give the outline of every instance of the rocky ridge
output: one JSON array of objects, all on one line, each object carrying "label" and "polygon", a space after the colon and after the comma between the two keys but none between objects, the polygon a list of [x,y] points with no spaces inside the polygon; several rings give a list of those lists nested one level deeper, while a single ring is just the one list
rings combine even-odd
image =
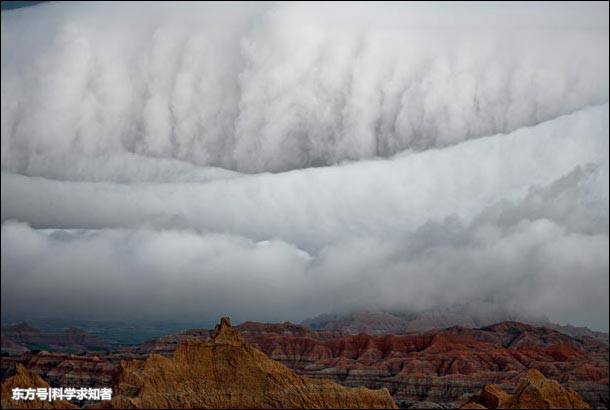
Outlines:
[{"label": "rocky ridge", "polygon": [[560,325],[540,317],[531,317],[492,306],[485,306],[467,304],[444,309],[434,309],[418,312],[357,311],[343,314],[324,314],[303,321],[302,325],[317,331],[328,331],[344,335],[350,335],[365,333],[373,335],[390,334],[398,335],[418,333],[457,326],[475,329],[506,321],[514,321],[540,327],[545,327],[573,337],[591,337],[608,344],[609,340],[608,333],[593,331],[585,327],[578,327],[570,325]]},{"label": "rocky ridge", "polygon": [[280,363],[270,359],[256,348],[246,343],[238,331],[231,327],[228,319],[224,318],[212,333],[210,343],[190,337],[180,343],[171,358],[152,353],[145,361],[122,362],[120,372],[115,385],[115,396],[111,403],[114,408],[397,408],[387,389],[373,390],[365,388],[347,388],[327,380],[318,380],[301,377]]}]

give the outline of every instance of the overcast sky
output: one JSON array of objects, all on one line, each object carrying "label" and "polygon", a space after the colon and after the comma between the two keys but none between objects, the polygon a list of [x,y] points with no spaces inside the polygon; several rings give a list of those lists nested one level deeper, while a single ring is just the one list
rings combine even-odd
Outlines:
[{"label": "overcast sky", "polygon": [[2,13],[2,251],[2,315],[211,320],[223,313],[240,320],[300,320],[316,314],[365,308],[422,310],[481,300],[523,313],[608,330],[608,3],[462,4],[275,4],[49,3]]}]

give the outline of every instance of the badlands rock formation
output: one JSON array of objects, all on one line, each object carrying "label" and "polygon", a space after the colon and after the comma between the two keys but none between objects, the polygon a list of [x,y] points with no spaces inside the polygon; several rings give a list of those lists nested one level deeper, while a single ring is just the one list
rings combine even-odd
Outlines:
[{"label": "badlands rock formation", "polygon": [[608,407],[608,345],[589,337],[571,337],[550,329],[513,322],[503,322],[479,329],[456,327],[413,335],[358,335],[338,336],[324,332],[311,332],[298,336],[292,326],[290,332],[271,329],[262,324],[258,332],[253,324],[249,324],[246,338],[274,359],[281,361],[304,376],[330,378],[347,386],[386,387],[397,401],[405,405],[426,401],[452,406],[459,405],[467,396],[480,390],[485,384],[494,383],[510,386],[516,385],[521,374],[529,368],[536,368],[546,376],[555,379],[579,392],[587,401],[597,407]]},{"label": "badlands rock formation", "polygon": [[53,401],[52,402],[36,400],[29,401],[15,401],[11,399],[13,388],[50,388],[49,384],[39,376],[29,371],[21,365],[17,365],[13,376],[6,379],[2,384],[2,393],[1,406],[3,409],[18,408],[26,408],[37,409],[41,408],[48,409],[54,408],[61,409],[73,409],[79,407],[63,400]]},{"label": "badlands rock formation", "polygon": [[588,409],[592,407],[587,403],[572,389],[563,387],[556,381],[545,378],[543,374],[534,369],[530,369],[525,374],[520,381],[515,393],[511,395],[507,393],[498,386],[491,384],[485,386],[479,394],[474,397],[461,408],[465,409],[495,409],[499,408],[508,409]]},{"label": "badlands rock formation", "polygon": [[171,358],[152,354],[144,361],[122,362],[120,374],[115,385],[115,396],[111,405],[116,408],[397,408],[387,389],[371,390],[364,388],[347,388],[326,380],[318,380],[301,377],[280,363],[270,359],[256,348],[246,344],[240,333],[231,327],[228,319],[224,318],[212,333],[211,343],[192,338],[182,341]]},{"label": "badlands rock formation", "polygon": [[[235,327],[247,342],[294,370],[297,374],[311,378],[330,379],[345,386],[361,386],[375,389],[386,387],[400,406],[431,405],[458,407],[488,384],[497,384],[509,393],[513,394],[522,374],[531,368],[537,369],[545,376],[573,389],[594,407],[608,407],[608,345],[588,336],[571,337],[550,329],[513,322],[504,322],[478,329],[468,329],[456,327],[413,335],[345,335],[330,331],[315,331],[303,326],[286,322],[277,324],[247,322]],[[67,385],[94,387],[111,387],[113,378],[120,373],[122,360],[144,360],[152,354],[161,355],[170,358],[182,343],[196,341],[210,344],[214,331],[203,329],[193,329],[149,341],[136,347],[108,354],[92,353],[77,355],[63,353],[29,352],[2,358],[2,380],[12,375],[17,364],[22,364],[28,369],[40,375],[52,385]]]}]

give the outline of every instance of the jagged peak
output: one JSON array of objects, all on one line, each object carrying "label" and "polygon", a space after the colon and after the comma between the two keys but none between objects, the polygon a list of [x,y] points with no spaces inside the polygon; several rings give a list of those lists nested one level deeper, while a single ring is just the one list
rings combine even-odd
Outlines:
[{"label": "jagged peak", "polygon": [[242,345],[245,343],[243,338],[239,332],[235,329],[231,327],[230,317],[221,317],[220,321],[215,327],[211,334],[211,339],[215,344],[219,344]]},{"label": "jagged peak", "polygon": [[16,363],[15,368],[15,374],[26,376],[29,376],[30,373],[29,372],[21,363]]},{"label": "jagged peak", "polygon": [[283,364],[273,360],[255,347],[245,343],[236,328],[232,328],[228,318],[222,318],[212,333],[212,343],[189,337],[181,341],[172,358],[152,353],[143,363],[137,360],[121,362],[121,369],[115,380],[112,403],[107,404],[109,408],[398,408],[387,389],[371,390],[363,387],[350,388],[328,381],[301,377]]}]

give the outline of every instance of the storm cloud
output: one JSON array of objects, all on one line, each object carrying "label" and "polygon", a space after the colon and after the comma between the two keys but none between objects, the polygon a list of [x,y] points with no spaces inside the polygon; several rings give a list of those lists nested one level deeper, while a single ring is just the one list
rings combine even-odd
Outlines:
[{"label": "storm cloud", "polygon": [[296,320],[326,312],[367,308],[420,310],[479,300],[557,321],[608,329],[608,4],[408,5],[288,4],[223,5],[217,4],[49,4],[2,13],[2,309],[13,315],[52,314],[77,317],[206,318],[229,314],[239,320]]}]

